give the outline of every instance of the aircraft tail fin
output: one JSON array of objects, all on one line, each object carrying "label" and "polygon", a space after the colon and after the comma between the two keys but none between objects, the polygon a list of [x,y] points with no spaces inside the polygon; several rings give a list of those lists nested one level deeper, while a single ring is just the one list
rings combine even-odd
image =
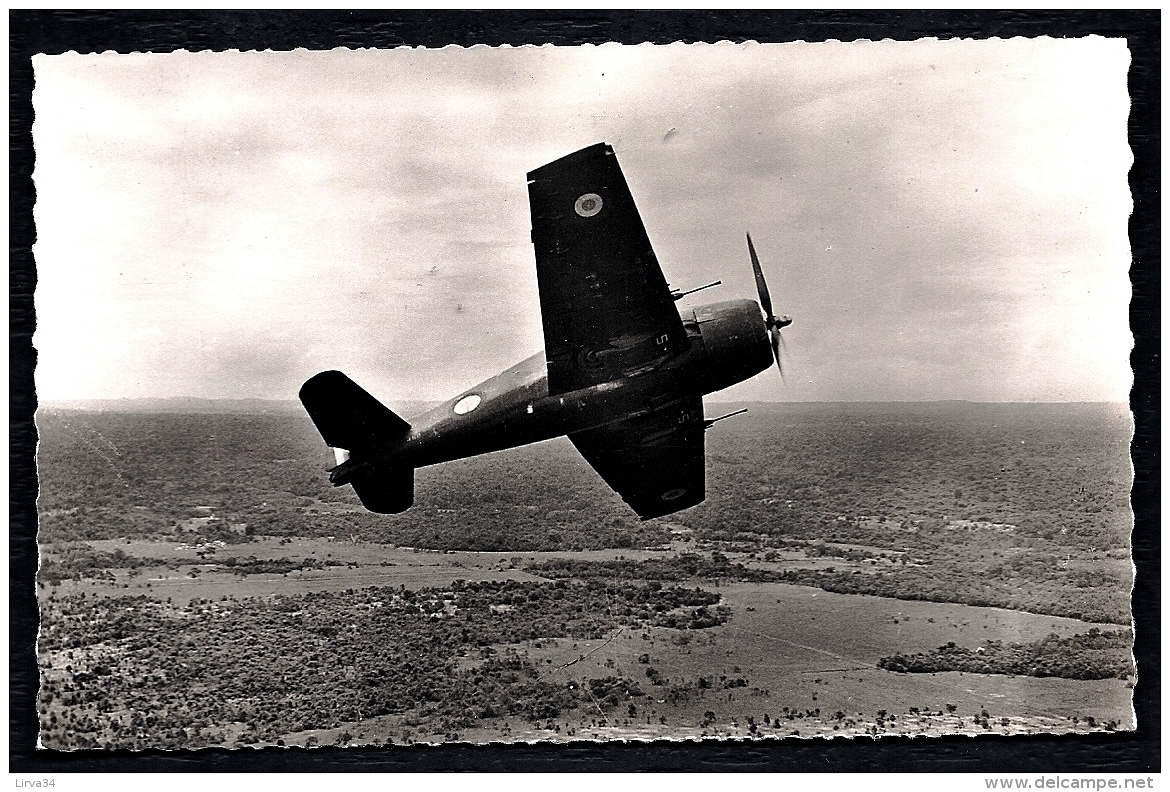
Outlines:
[{"label": "aircraft tail fin", "polygon": [[324,371],[305,381],[299,392],[299,398],[326,443],[335,449],[342,449],[357,454],[398,439],[410,431],[410,424],[382,404],[343,373],[336,371]]}]

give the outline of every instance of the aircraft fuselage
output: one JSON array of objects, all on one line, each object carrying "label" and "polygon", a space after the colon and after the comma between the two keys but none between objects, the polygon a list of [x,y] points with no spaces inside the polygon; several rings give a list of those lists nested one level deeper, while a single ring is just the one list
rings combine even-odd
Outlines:
[{"label": "aircraft fuselage", "polygon": [[411,420],[408,434],[370,454],[347,460],[332,471],[330,480],[338,486],[365,472],[376,468],[416,468],[532,443],[604,425],[660,409],[682,398],[707,395],[749,378],[771,366],[772,354],[768,331],[756,301],[736,300],[700,306],[682,315],[689,345],[679,354],[667,356],[640,371],[628,372],[626,376],[574,391],[549,394],[545,355],[540,352]]}]

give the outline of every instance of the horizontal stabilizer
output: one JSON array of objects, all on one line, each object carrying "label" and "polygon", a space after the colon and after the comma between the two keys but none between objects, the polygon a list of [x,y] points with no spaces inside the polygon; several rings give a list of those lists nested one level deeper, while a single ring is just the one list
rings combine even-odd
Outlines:
[{"label": "horizontal stabilizer", "polygon": [[299,398],[328,446],[358,453],[399,438],[410,430],[410,424],[395,414],[340,371],[324,371],[309,379],[300,389]]},{"label": "horizontal stabilizer", "polygon": [[367,472],[365,471],[354,477],[350,482],[363,505],[368,511],[384,514],[400,513],[410,508],[414,498],[414,470],[410,468],[402,469],[375,468]]}]

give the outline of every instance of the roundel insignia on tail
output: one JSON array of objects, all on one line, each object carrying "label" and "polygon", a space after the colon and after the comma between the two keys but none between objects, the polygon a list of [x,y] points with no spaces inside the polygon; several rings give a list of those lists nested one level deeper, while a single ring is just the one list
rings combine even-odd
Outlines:
[{"label": "roundel insignia on tail", "polygon": [[587,193],[578,197],[574,205],[574,210],[579,216],[587,218],[597,215],[601,210],[603,205],[603,201],[601,197],[595,193]]}]

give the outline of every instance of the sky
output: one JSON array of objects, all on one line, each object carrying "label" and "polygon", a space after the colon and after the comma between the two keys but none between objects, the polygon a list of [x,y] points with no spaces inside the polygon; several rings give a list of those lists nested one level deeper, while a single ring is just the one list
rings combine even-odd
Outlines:
[{"label": "sky", "polygon": [[669,284],[680,289],[724,281],[678,305],[756,296],[743,233],[753,234],[777,313],[791,314],[785,382],[772,370],[714,396],[718,399],[796,401],[1127,401],[1130,386],[1128,245],[1127,51],[1123,40],[1083,39],[423,49],[36,56],[34,60],[38,393],[42,400],[172,397],[290,399],[317,370],[341,369],[385,402],[446,399],[543,348],[525,173],[601,140],[613,145]]}]

